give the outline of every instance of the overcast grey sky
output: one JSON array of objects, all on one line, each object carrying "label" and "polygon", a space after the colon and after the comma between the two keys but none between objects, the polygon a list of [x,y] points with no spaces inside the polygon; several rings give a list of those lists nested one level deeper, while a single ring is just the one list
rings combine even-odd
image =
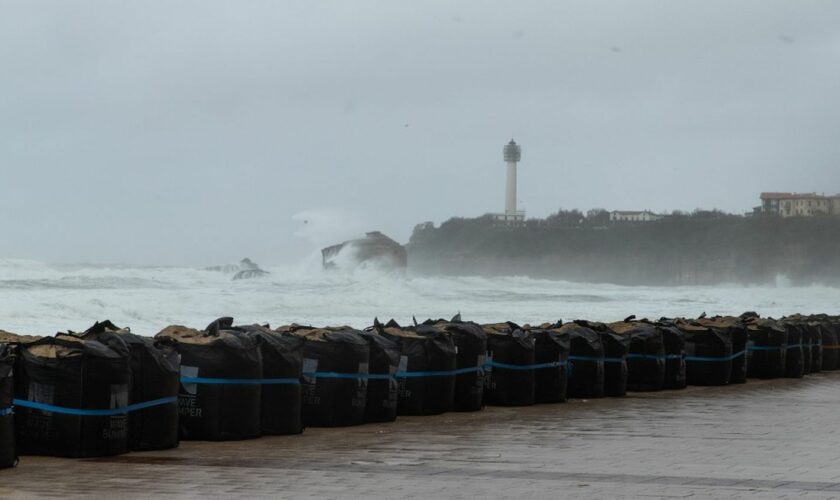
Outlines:
[{"label": "overcast grey sky", "polygon": [[246,255],[266,264],[295,260],[324,244],[370,229],[381,229],[405,243],[415,223],[503,210],[505,169],[500,148],[513,136],[523,147],[518,198],[529,216],[544,216],[561,208],[649,209],[659,211],[703,207],[742,212],[755,205],[760,190],[840,191],[840,0],[658,1],[282,1],[0,1],[0,256],[65,261],[198,265],[229,262]]}]

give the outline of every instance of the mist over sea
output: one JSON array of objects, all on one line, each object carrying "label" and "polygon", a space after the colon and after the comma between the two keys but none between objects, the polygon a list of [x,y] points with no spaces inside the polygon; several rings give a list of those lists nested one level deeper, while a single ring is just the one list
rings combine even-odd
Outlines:
[{"label": "mist over sea", "polygon": [[639,317],[696,316],[705,311],[709,314],[735,314],[754,309],[763,315],[776,316],[793,313],[840,313],[840,289],[825,287],[790,287],[781,278],[776,286],[636,287],[533,279],[522,277],[424,277],[365,268],[349,272],[321,270],[319,256],[315,255],[296,266],[267,268],[272,274],[261,278],[233,281],[231,274],[194,268],[69,265],[56,265],[24,260],[0,259],[0,329],[27,334],[50,335],[63,330],[83,330],[97,320],[109,319],[143,335],[152,335],[168,324],[182,324],[202,328],[218,316],[233,316],[237,323],[269,322],[273,326],[294,322],[303,324],[369,326],[375,317],[410,323],[413,315],[418,319],[449,317],[460,312],[465,319],[481,322],[510,321],[535,324],[560,319],[619,320],[633,313]]}]

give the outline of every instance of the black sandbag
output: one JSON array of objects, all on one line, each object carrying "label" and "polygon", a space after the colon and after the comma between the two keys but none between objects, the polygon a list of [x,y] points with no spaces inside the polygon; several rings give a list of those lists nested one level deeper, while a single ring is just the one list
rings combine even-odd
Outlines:
[{"label": "black sandbag", "polygon": [[629,321],[629,319],[622,322],[610,323],[609,327],[612,331],[629,339],[629,349],[626,360],[627,366],[627,391],[657,391],[663,389],[665,377],[666,363],[666,355],[663,334],[656,326],[645,322]]},{"label": "black sandbag", "polygon": [[747,382],[747,351],[748,335],[746,326],[744,321],[747,317],[720,316],[712,318],[703,318],[696,320],[701,324],[718,331],[730,338],[732,345],[732,352],[731,371],[729,381],[730,384],[743,383]]},{"label": "black sandbag", "polygon": [[766,379],[783,377],[785,373],[785,366],[788,343],[786,330],[774,320],[765,318],[753,318],[747,322],[747,327],[749,339],[747,350],[748,376],[754,378],[762,378]]},{"label": "black sandbag", "polygon": [[840,324],[827,315],[819,315],[813,319],[819,321],[823,327],[822,356],[822,370],[829,371],[837,370],[840,366],[840,357],[838,357],[840,346]]},{"label": "black sandbag", "polygon": [[728,384],[732,373],[732,340],[728,329],[712,328],[694,321],[679,320],[674,323],[683,333],[685,337],[687,385],[711,386]]},{"label": "black sandbag", "polygon": [[276,332],[259,325],[249,325],[235,328],[258,342],[262,358],[261,411],[261,431],[263,435],[301,434],[304,430],[302,411],[302,388],[300,383],[303,361],[303,341],[300,337],[287,333]]},{"label": "black sandbag", "polygon": [[152,338],[133,334],[127,329],[122,329],[107,321],[98,322],[82,334],[82,338],[97,340],[120,354],[128,357],[131,369],[131,381],[129,393],[129,405],[160,403],[128,412],[129,429],[128,434],[129,449],[134,451],[153,450],[177,447],[179,443],[179,423],[177,398],[180,386],[180,356],[171,346],[156,345]]},{"label": "black sandbag", "polygon": [[[15,376],[15,421],[18,450],[20,454],[78,457],[109,456],[128,452],[128,417],[124,409],[128,406],[130,378],[129,360],[127,356],[116,352],[98,341],[64,336],[60,338],[45,338],[32,343],[19,346],[19,360]],[[83,414],[92,410],[106,414]]]},{"label": "black sandbag", "polygon": [[397,376],[399,386],[398,399],[398,415],[427,415],[445,413],[453,408],[455,384],[455,372],[457,364],[457,354],[452,336],[446,331],[425,331],[421,334],[412,328],[403,328],[392,320],[381,328],[379,333],[397,342],[400,347],[400,361]]},{"label": "black sandbag", "polygon": [[823,358],[823,329],[821,323],[809,317],[797,314],[784,319],[784,321],[795,326],[801,334],[803,369],[804,374],[808,374],[818,372],[822,370]]},{"label": "black sandbag", "polygon": [[[730,336],[732,343],[732,368],[729,384],[742,383],[746,383],[748,367],[747,358],[747,346],[749,339],[746,322],[749,318],[743,315],[741,317],[729,316],[718,316],[711,318],[702,318],[697,321],[714,329],[719,329],[723,330]],[[748,313],[757,317],[759,315],[752,313]]]},{"label": "black sandbag", "polygon": [[305,426],[329,427],[359,425],[365,422],[370,351],[369,343],[361,336],[359,331],[348,327],[300,329],[293,333],[304,339],[303,354],[303,418]]},{"label": "black sandbag", "polygon": [[746,352],[748,337],[746,326],[742,325],[734,325],[730,326],[731,335],[733,346],[732,372],[730,378],[730,384],[747,383],[747,374],[748,366]]},{"label": "black sandbag", "polygon": [[509,406],[521,406],[534,404],[535,398],[535,376],[533,367],[535,363],[535,341],[529,332],[512,323],[491,325],[483,325],[482,328],[487,336],[487,341],[489,372],[486,381],[484,396],[484,401],[486,405]]},{"label": "black sandbag", "polygon": [[810,349],[805,349],[803,345],[803,336],[802,329],[796,321],[787,319],[783,319],[777,323],[786,330],[787,342],[784,376],[788,378],[800,378],[804,376],[805,372],[805,363],[806,355],[810,361]]},{"label": "black sandbag", "polygon": [[587,322],[588,326],[598,332],[601,337],[601,341],[604,348],[604,395],[610,397],[621,397],[626,395],[628,373],[626,357],[629,349],[630,339],[624,336],[615,333],[603,323]]},{"label": "black sandbag", "polygon": [[0,343],[0,469],[4,468],[13,467],[17,464],[17,457],[15,443],[14,417],[12,407],[12,403],[14,388],[13,370],[14,364],[13,346],[8,344]]},{"label": "black sandbag", "polygon": [[795,320],[797,327],[801,333],[803,354],[803,371],[805,375],[812,373],[813,369],[813,344],[814,340],[812,331],[805,323],[800,320]]},{"label": "black sandbag", "polygon": [[653,324],[662,333],[666,359],[665,364],[665,373],[663,384],[663,389],[684,389],[687,385],[687,371],[685,345],[685,334],[669,320],[663,319]]},{"label": "black sandbag", "polygon": [[164,344],[173,346],[181,356],[181,379],[179,395],[179,423],[181,439],[219,441],[249,439],[261,436],[261,395],[262,359],[258,342],[245,336],[224,331],[218,322],[214,322],[207,330],[201,331],[177,325],[170,326],[158,333],[155,338]]},{"label": "black sandbag", "polygon": [[565,402],[568,396],[568,373],[567,366],[570,347],[569,335],[559,330],[562,324],[555,327],[533,328],[529,330],[535,341],[535,363],[538,368],[534,370],[535,382],[535,403],[542,404],[547,404]]},{"label": "black sandbag", "polygon": [[486,384],[486,369],[487,337],[479,324],[462,321],[459,314],[450,321],[440,320],[435,321],[429,320],[418,326],[417,332],[423,334],[427,328],[431,328],[445,331],[450,334],[456,349],[456,369],[454,393],[452,411],[477,411],[482,409],[484,389]]},{"label": "black sandbag", "polygon": [[369,364],[368,368],[370,377],[367,386],[367,400],[365,412],[365,422],[388,422],[396,420],[398,401],[398,383],[395,376],[399,365],[400,355],[400,347],[396,342],[377,333],[373,329],[360,334],[368,343],[370,350]]},{"label": "black sandbag", "polygon": [[575,323],[566,323],[558,331],[569,335],[570,347],[567,396],[571,398],[598,398],[604,396],[604,348],[599,334],[593,330],[581,324]]},{"label": "black sandbag", "polygon": [[818,322],[810,321],[806,321],[805,325],[811,332],[811,373],[816,373],[822,371],[823,355],[823,350],[822,346],[823,342],[823,328]]}]

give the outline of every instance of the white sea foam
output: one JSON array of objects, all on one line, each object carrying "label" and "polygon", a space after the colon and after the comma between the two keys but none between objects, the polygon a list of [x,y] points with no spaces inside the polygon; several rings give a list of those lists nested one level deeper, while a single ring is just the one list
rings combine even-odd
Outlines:
[{"label": "white sea foam", "polygon": [[840,312],[840,289],[824,287],[759,286],[677,287],[631,287],[603,284],[588,284],[517,277],[423,277],[368,268],[347,272],[327,272],[320,270],[320,255],[314,254],[299,266],[270,268],[271,274],[262,278],[232,281],[229,274],[190,268],[71,266],[57,266],[31,261],[0,259],[0,329],[30,334],[48,335],[64,329],[82,330],[94,322],[106,318],[144,334],[153,334],[169,323],[203,327],[218,316],[233,315],[238,323],[267,322],[276,325],[293,322],[321,325],[348,324],[359,328],[369,325],[376,316],[410,324],[411,318],[449,317],[460,311],[464,318],[482,322],[509,320],[521,323],[536,323],[566,319],[618,320],[633,313],[640,317],[695,316],[705,311],[711,314],[737,314],[753,309],[765,315],[778,316],[795,312]]}]

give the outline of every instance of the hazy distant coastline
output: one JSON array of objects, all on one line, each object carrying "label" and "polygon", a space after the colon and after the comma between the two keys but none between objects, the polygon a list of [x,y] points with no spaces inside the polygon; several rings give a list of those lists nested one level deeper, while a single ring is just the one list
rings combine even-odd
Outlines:
[{"label": "hazy distant coastline", "polygon": [[435,275],[516,275],[586,282],[600,282],[630,285],[711,285],[723,283],[756,284],[773,284],[781,277],[793,284],[840,284],[840,217],[782,218],[766,216],[744,217],[715,212],[676,215],[659,221],[609,224],[589,222],[578,212],[572,210],[544,219],[527,220],[522,226],[508,226],[496,223],[490,215],[471,219],[453,218],[436,227],[428,223],[416,226],[408,245],[409,267],[415,273]]}]

